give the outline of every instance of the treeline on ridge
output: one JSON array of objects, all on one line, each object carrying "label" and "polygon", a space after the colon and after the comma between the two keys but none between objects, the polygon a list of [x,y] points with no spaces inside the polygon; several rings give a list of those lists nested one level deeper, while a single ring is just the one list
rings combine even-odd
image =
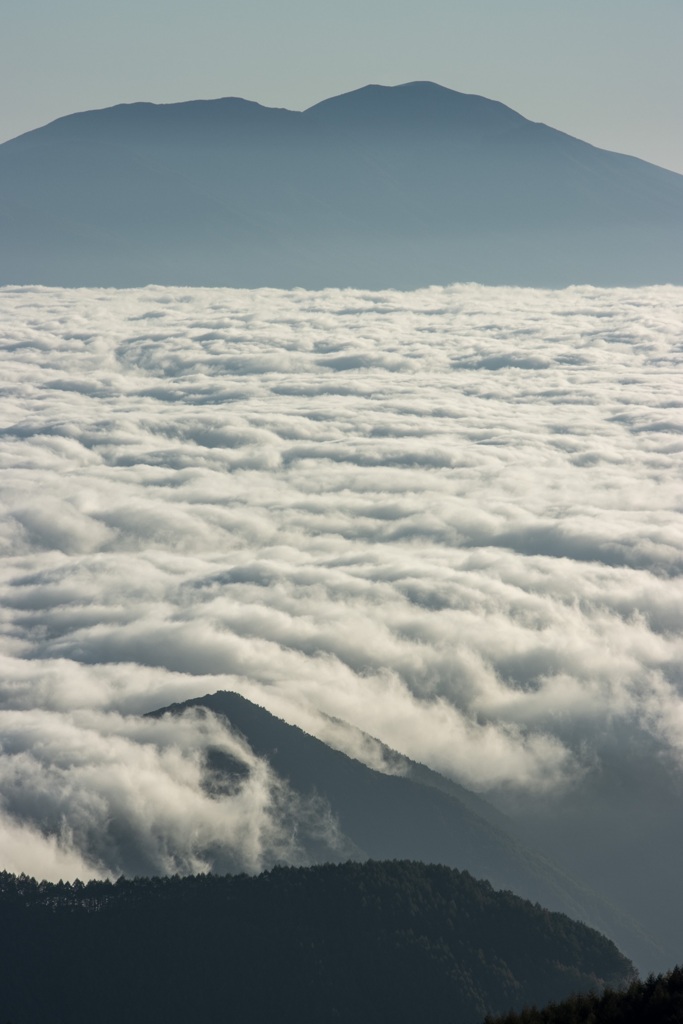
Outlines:
[{"label": "treeline on ridge", "polygon": [[645,981],[633,981],[623,992],[609,989],[602,993],[591,993],[575,995],[560,1003],[554,1003],[541,1009],[527,1008],[520,1012],[511,1012],[498,1017],[487,1016],[485,1024],[681,1024],[683,1020],[683,966],[678,966],[666,974],[650,975]]},{"label": "treeline on ridge", "polygon": [[0,873],[0,1018],[18,1024],[93,1024],[102,1024],[237,1020],[245,1024],[269,1020],[366,1024],[413,1022],[480,1024],[485,1015],[564,998],[574,992],[623,985],[633,977],[633,967],[611,942],[592,929],[447,867],[407,861],[371,862],[301,868],[280,867],[258,876],[198,876],[52,884]]}]

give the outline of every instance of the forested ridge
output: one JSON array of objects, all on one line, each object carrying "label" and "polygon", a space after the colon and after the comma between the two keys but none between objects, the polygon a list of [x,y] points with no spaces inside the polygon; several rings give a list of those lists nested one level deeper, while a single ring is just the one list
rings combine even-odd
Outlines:
[{"label": "forested ridge", "polygon": [[0,1019],[17,1024],[104,1024],[236,1020],[243,1022],[407,1022],[479,1024],[486,1014],[561,999],[574,992],[625,984],[634,975],[629,961],[600,933],[450,868],[405,861],[371,862],[301,868],[280,867],[256,877],[215,875],[52,884],[5,873],[0,876],[0,905],[2,912]]},{"label": "forested ridge", "polygon": [[542,1009],[528,1008],[519,1013],[510,1013],[497,1017],[487,1016],[485,1024],[680,1024],[683,1020],[683,967],[678,966],[666,974],[650,975],[645,981],[634,981],[623,991],[608,990],[600,994],[594,993],[576,995],[558,1004],[552,1004]]}]

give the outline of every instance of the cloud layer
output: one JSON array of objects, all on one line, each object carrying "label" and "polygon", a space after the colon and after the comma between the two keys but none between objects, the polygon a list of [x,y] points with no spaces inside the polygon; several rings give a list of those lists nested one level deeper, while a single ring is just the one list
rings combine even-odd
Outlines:
[{"label": "cloud layer", "polygon": [[[0,450],[3,469],[0,582],[3,633],[0,686],[0,786],[9,868],[48,875],[190,870],[213,864],[251,868],[299,854],[287,826],[291,797],[241,742],[208,718],[141,723],[139,713],[220,688],[235,689],[324,738],[355,748],[323,716],[340,717],[472,787],[543,791],[567,785],[599,757],[601,738],[614,722],[655,739],[674,770],[683,765],[683,527],[681,519],[683,288],[623,290],[576,288],[556,292],[463,285],[408,293],[151,288],[130,291],[9,288],[0,290],[2,364]],[[221,748],[250,766],[248,781],[219,797],[205,790],[206,751]]]}]

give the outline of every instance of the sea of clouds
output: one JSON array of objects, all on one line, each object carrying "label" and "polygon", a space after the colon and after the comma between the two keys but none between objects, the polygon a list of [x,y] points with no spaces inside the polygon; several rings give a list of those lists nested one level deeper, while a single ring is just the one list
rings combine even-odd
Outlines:
[{"label": "sea of clouds", "polygon": [[[367,759],[373,750],[325,716],[342,719],[477,790],[551,791],[570,786],[600,755],[601,739],[614,724],[655,740],[673,770],[683,766],[683,525],[681,519],[683,288],[605,289],[578,287],[556,292],[461,285],[413,292],[194,289],[74,290],[29,287],[0,289],[0,458],[2,462],[0,709],[0,866],[49,878],[218,868],[255,870],[277,860],[301,861],[300,824],[305,819],[334,847],[334,822],[302,805],[240,739],[207,714],[149,720],[141,713],[219,689],[235,689],[285,718]],[[207,785],[208,751],[220,750],[251,768],[230,792]]]}]

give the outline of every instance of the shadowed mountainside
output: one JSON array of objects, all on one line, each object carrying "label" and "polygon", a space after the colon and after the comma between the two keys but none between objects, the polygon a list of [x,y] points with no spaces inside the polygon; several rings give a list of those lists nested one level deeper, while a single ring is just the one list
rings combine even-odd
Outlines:
[{"label": "shadowed mountainside", "polygon": [[373,863],[305,868],[279,868],[255,878],[213,876],[67,884],[38,883],[24,876],[0,875],[0,904],[4,926],[0,930],[0,1003],[4,1017],[27,1024],[69,1020],[70,1024],[204,1021],[228,1019],[243,1022],[285,1021],[372,1024],[389,1021],[477,1024],[486,1013],[564,997],[576,991],[622,985],[634,975],[628,960],[602,935],[562,915],[550,913],[449,868],[406,862]]},{"label": "shadowed mountainside", "polygon": [[[223,717],[244,737],[255,754],[267,760],[276,774],[304,799],[316,798],[338,824],[338,844],[344,855],[358,860],[400,858],[443,864],[468,871],[496,886],[584,921],[608,935],[638,963],[645,966],[662,961],[661,951],[629,918],[539,854],[521,845],[506,828],[506,818],[474,793],[393,752],[387,752],[387,761],[393,756],[395,774],[389,775],[371,768],[285,722],[234,692],[219,692],[153,712],[156,717],[166,713],[181,714],[188,708],[201,707]],[[226,762],[218,751],[210,767],[213,785],[217,774],[239,781],[241,766]],[[303,849],[312,861],[335,859],[334,851],[310,841]]]},{"label": "shadowed mountainside", "polygon": [[683,177],[628,156],[603,151],[546,126],[529,121],[502,104],[424,81],[394,87],[370,86],[320,103],[303,112],[268,108],[237,98],[164,105],[138,103],[71,115],[0,145],[0,284],[137,286],[151,284],[307,287],[341,286],[410,288],[459,280],[554,287],[575,283],[626,285],[683,282]]}]

